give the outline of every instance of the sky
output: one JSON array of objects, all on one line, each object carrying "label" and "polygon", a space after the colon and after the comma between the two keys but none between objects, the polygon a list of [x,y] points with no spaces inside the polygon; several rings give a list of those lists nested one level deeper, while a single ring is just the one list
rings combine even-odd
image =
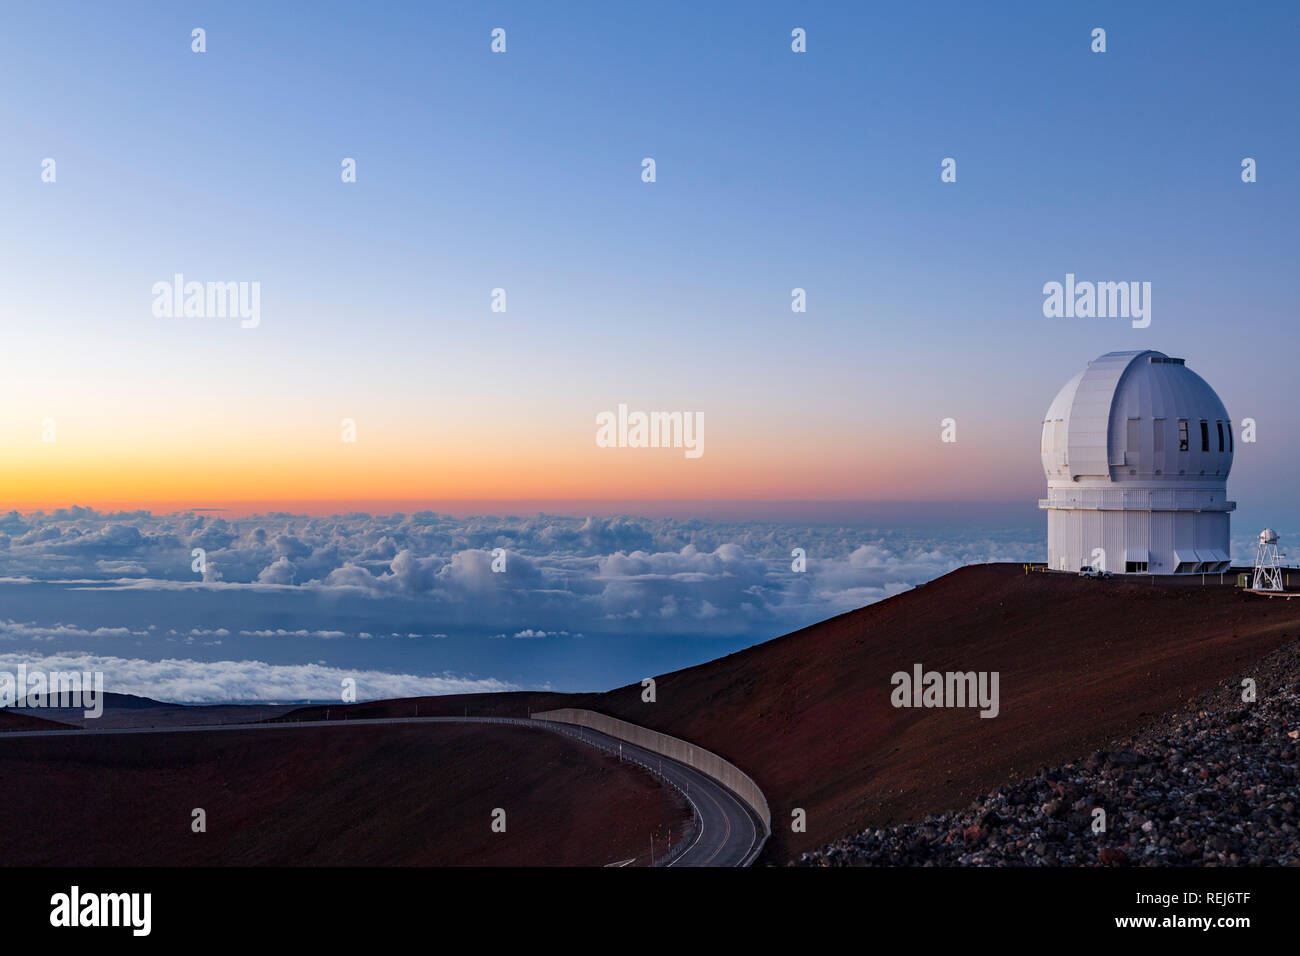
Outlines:
[{"label": "sky", "polygon": [[[923,4],[152,3],[18,5],[0,38],[0,240],[0,672],[19,658],[90,665],[112,674],[111,689],[189,701],[329,699],[342,675],[361,675],[363,697],[531,687],[593,691],[707,659],[896,593],[971,561],[1045,558],[1040,423],[1056,392],[1093,357],[1149,347],[1183,359],[1218,391],[1234,420],[1255,419],[1257,441],[1235,443],[1233,557],[1243,561],[1259,527],[1300,534],[1292,471],[1300,453],[1296,411],[1297,41],[1300,7],[1285,3]],[[1150,283],[1150,320],[1045,317],[1044,285],[1066,279]],[[675,448],[601,447],[597,418],[620,409],[679,413],[703,424],[698,457]],[[257,288],[256,316],[171,314],[157,297],[175,278]],[[509,590],[486,568],[499,547],[517,561]],[[807,575],[791,572],[791,549],[807,551]]]},{"label": "sky", "polygon": [[[0,494],[7,507],[205,508],[471,508],[478,501],[1028,501],[1042,493],[1038,427],[1055,391],[1089,359],[1112,349],[1152,347],[1184,358],[1219,391],[1234,418],[1256,417],[1260,441],[1236,459],[1233,494],[1281,507],[1291,496],[1286,467],[1300,453],[1294,420],[1296,140],[1295,6],[1180,4],[1177,18],[1155,5],[942,4],[883,12],[859,5],[614,4],[25,5],[10,12],[0,43],[0,75],[17,94],[0,105],[0,258],[6,294],[0,308],[0,438],[7,453]],[[596,447],[595,416],[618,407],[698,412],[706,422],[704,455]],[[1152,282],[1152,322],[1044,318],[1042,285],[1065,277]],[[260,320],[154,316],[152,286],[179,273],[192,281],[260,282]],[[1257,160],[1258,182],[1241,182],[1241,158]],[[1095,26],[1107,29],[1107,52],[1090,52]],[[945,417],[956,419],[956,443],[939,442]],[[806,30],[807,53],[791,52],[793,28]],[[206,53],[191,52],[193,27],[206,30]],[[957,182],[940,182],[945,157],[956,159]],[[341,182],[342,159],[356,160],[356,183]],[[791,312],[793,288],[806,290],[807,312]],[[489,49],[495,27],[506,30],[506,53]],[[643,158],[656,160],[656,182],[642,182]],[[55,159],[56,182],[41,182],[43,159]],[[506,290],[506,312],[490,310],[495,288]]]}]

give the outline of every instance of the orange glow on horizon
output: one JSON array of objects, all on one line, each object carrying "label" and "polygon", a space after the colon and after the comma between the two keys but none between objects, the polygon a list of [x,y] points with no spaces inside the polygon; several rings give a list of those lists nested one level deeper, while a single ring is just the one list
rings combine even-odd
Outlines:
[{"label": "orange glow on horizon", "polygon": [[338,432],[293,430],[277,435],[235,436],[197,428],[191,433],[151,434],[149,446],[140,447],[141,434],[94,428],[60,431],[57,442],[12,442],[0,485],[0,510],[48,510],[77,504],[104,510],[176,511],[192,508],[267,509],[321,513],[342,510],[376,511],[376,505],[404,503],[403,511],[477,502],[695,502],[1007,500],[1037,493],[1037,461],[1025,472],[978,444],[946,445],[912,435],[862,436],[850,444],[830,429],[811,427],[799,433],[707,435],[702,458],[688,459],[682,449],[598,448],[591,439],[531,433],[483,436],[466,429],[415,438],[362,430],[355,444],[341,441]]}]

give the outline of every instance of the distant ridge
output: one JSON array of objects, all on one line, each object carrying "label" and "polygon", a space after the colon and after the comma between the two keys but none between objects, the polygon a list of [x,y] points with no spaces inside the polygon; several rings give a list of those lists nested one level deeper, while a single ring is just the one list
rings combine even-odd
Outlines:
[{"label": "distant ridge", "polygon": [[[186,705],[168,703],[137,695],[106,692],[100,695],[105,709],[132,710],[184,706]],[[30,706],[27,702],[29,698],[25,698],[14,705],[14,709],[23,710],[30,713],[38,713],[43,710],[58,709],[45,706]]]}]

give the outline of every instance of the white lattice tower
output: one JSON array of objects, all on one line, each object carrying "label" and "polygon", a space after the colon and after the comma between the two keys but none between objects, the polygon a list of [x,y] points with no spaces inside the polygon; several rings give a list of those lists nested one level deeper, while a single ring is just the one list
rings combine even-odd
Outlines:
[{"label": "white lattice tower", "polygon": [[1258,537],[1253,583],[1253,590],[1276,591],[1283,591],[1280,569],[1280,558],[1278,544],[1278,535],[1271,529],[1264,529]]}]

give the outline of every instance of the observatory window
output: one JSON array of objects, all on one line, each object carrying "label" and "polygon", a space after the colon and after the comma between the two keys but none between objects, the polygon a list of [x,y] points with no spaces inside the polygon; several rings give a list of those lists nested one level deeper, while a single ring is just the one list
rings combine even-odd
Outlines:
[{"label": "observatory window", "polygon": [[1148,562],[1142,561],[1128,561],[1126,564],[1126,573],[1148,573]]},{"label": "observatory window", "polygon": [[1229,441],[1228,449],[1230,453],[1233,451],[1233,436],[1231,423],[1230,421],[1228,431],[1228,443]]},{"label": "observatory window", "polygon": [[1204,453],[1210,451],[1208,422],[1203,420],[1200,422],[1201,442],[1201,448]]},{"label": "observatory window", "polygon": [[1140,420],[1135,418],[1131,418],[1127,420],[1127,451],[1135,454],[1139,451],[1140,435]]},{"label": "observatory window", "polygon": [[1224,452],[1224,427],[1222,421],[1215,423],[1217,424],[1218,438],[1218,448],[1219,452]]},{"label": "observatory window", "polygon": [[1188,424],[1188,420],[1179,420],[1178,426],[1179,446],[1179,451],[1188,451],[1189,447]]},{"label": "observatory window", "polygon": [[1154,441],[1153,448],[1155,452],[1163,452],[1165,441],[1165,419],[1154,419]]}]

